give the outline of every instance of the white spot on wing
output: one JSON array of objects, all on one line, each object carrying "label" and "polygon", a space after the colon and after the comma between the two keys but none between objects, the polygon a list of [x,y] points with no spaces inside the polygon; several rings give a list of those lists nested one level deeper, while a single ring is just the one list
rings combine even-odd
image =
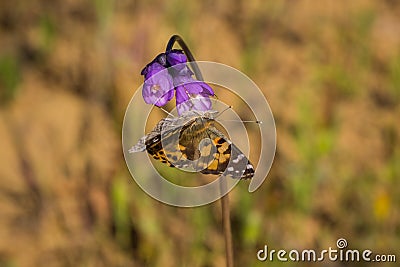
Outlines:
[{"label": "white spot on wing", "polygon": [[232,161],[232,162],[236,164],[246,156],[243,154],[239,154],[237,158]]}]

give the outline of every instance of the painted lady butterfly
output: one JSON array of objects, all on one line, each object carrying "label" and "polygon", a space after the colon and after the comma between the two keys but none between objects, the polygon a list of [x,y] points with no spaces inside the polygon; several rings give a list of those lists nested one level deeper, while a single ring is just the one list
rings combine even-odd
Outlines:
[{"label": "painted lady butterfly", "polygon": [[209,111],[205,112],[197,111],[188,111],[180,116],[176,117],[162,119],[150,133],[141,138],[138,143],[129,150],[129,153],[141,152],[146,150],[153,158],[162,162],[171,167],[176,167],[207,174],[219,175],[223,174],[232,178],[249,179],[253,177],[255,171],[253,166],[245,155],[221,132],[214,126],[215,120],[213,115],[218,111]]}]

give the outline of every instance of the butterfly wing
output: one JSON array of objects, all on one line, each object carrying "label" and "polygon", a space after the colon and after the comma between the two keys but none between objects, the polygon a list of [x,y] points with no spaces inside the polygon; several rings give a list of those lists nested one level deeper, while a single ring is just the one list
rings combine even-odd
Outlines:
[{"label": "butterfly wing", "polygon": [[[175,155],[179,153],[179,149],[175,144],[177,143],[171,139],[179,133],[179,127],[169,127],[169,122],[165,120],[162,124],[159,123],[155,128],[148,136],[145,142],[145,146],[148,153],[150,155],[155,159],[160,161],[166,164],[171,167],[175,167],[171,160],[176,160],[179,158]],[[166,130],[162,131],[164,126]],[[153,135],[150,134],[153,133]]]},{"label": "butterfly wing", "polygon": [[210,174],[219,175],[223,174],[227,176],[231,176],[232,178],[249,179],[253,177],[255,171],[253,166],[243,152],[226,137],[219,131],[215,127],[210,127],[207,134],[212,141],[214,146],[216,147],[216,151],[212,154],[210,158],[211,160],[207,167],[200,172],[206,174]]},{"label": "butterfly wing", "polygon": [[[177,131],[173,124],[173,120],[165,118],[159,121],[153,130],[148,134],[144,136],[140,139],[136,145],[129,149],[129,153],[133,153],[140,152],[147,150],[148,154],[152,156],[153,158],[162,162],[166,164],[171,167],[175,167],[169,160],[166,154],[166,149],[172,150],[173,149],[170,147],[163,148],[163,144],[169,144],[168,140],[164,142],[161,138],[171,136]],[[165,133],[161,131],[166,128]]]}]

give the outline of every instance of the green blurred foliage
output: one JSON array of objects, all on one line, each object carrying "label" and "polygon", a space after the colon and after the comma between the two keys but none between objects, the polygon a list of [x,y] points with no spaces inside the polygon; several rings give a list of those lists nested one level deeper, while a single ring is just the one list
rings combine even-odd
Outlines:
[{"label": "green blurred foliage", "polygon": [[21,78],[20,75],[19,62],[18,64],[17,59],[9,55],[5,55],[0,58],[0,83],[2,89],[0,93],[0,101],[3,103],[8,101],[12,99],[15,95]]},{"label": "green blurred foliage", "polygon": [[[400,6],[396,1],[352,1],[348,3],[297,1],[157,1],[114,1],[96,0],[83,2],[73,1],[1,2],[0,7],[0,146],[0,175],[0,266],[191,266],[224,266],[225,256],[219,202],[198,208],[177,208],[161,204],[144,193],[131,179],[122,156],[120,135],[125,108],[134,92],[143,81],[140,70],[164,49],[170,35],[178,33],[185,39],[197,59],[224,63],[241,70],[254,80],[267,97],[276,120],[278,145],[276,157],[270,174],[261,188],[252,194],[247,192],[248,183],[243,181],[230,193],[233,240],[236,266],[324,266],[325,263],[258,262],[255,254],[266,244],[272,249],[324,249],[334,247],[338,238],[345,237],[351,248],[370,249],[377,253],[397,253],[400,247],[400,123],[400,34],[398,30]],[[197,184],[198,175],[184,176],[179,172],[155,163],[160,172],[185,185]],[[225,103],[232,102],[240,115],[248,111],[222,90],[218,95]],[[256,162],[259,141],[253,141],[250,158]],[[149,128],[158,121],[154,119],[149,122]],[[328,266],[343,266],[338,261]]]}]

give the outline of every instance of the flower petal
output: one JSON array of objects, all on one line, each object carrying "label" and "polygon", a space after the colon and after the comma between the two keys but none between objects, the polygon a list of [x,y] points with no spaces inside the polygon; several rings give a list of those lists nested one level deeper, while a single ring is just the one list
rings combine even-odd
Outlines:
[{"label": "flower petal", "polygon": [[210,110],[212,105],[211,100],[207,97],[203,97],[199,95],[194,98],[191,99],[193,104],[193,109],[197,110],[204,111]]},{"label": "flower petal", "polygon": [[192,82],[184,85],[185,88],[187,93],[194,95],[197,95],[202,93],[203,89],[200,84],[199,82]]},{"label": "flower petal", "polygon": [[[149,77],[145,80],[142,91],[142,95],[146,103],[153,104],[157,106],[161,106],[165,105],[168,101],[172,99],[174,90],[173,81],[166,68],[164,68],[157,63],[153,63],[155,68],[149,68],[146,75]],[[164,69],[159,71],[159,66],[160,66]]]},{"label": "flower petal", "polygon": [[152,76],[161,71],[166,70],[166,68],[162,66],[162,65],[157,62],[153,62],[149,64],[142,70],[141,74],[145,76],[145,80],[149,79]]},{"label": "flower petal", "polygon": [[186,63],[181,63],[176,65],[175,65],[170,69],[173,76],[174,77],[182,76],[192,78],[190,77],[194,74],[187,65]]},{"label": "flower petal", "polygon": [[209,85],[204,82],[195,80],[190,76],[178,75],[180,76],[175,76],[173,79],[174,82],[174,86],[184,86],[187,93],[192,94],[200,94],[204,96],[213,96],[214,94],[213,90],[212,89]]},{"label": "flower petal", "polygon": [[182,115],[185,112],[191,110],[191,108],[188,102],[188,105],[187,102],[183,102],[185,103],[177,104],[176,107],[178,115]]},{"label": "flower petal", "polygon": [[176,89],[176,101],[177,105],[186,101],[189,100],[189,95],[187,94],[185,89],[184,86],[177,86]]},{"label": "flower petal", "polygon": [[212,105],[211,100],[207,97],[203,97],[199,95],[195,96],[197,97],[190,98],[184,102],[178,103],[178,100],[176,105],[178,114],[180,115],[186,111],[192,110],[205,111],[210,110]]},{"label": "flower petal", "polygon": [[201,94],[204,96],[214,96],[215,94],[213,90],[208,84],[204,82],[200,82],[201,84],[201,86],[203,89]]},{"label": "flower petal", "polygon": [[184,54],[182,50],[179,50],[175,49],[170,51],[168,51],[166,56],[168,63],[172,66],[182,63],[186,63],[187,62],[187,58],[185,54]]}]

